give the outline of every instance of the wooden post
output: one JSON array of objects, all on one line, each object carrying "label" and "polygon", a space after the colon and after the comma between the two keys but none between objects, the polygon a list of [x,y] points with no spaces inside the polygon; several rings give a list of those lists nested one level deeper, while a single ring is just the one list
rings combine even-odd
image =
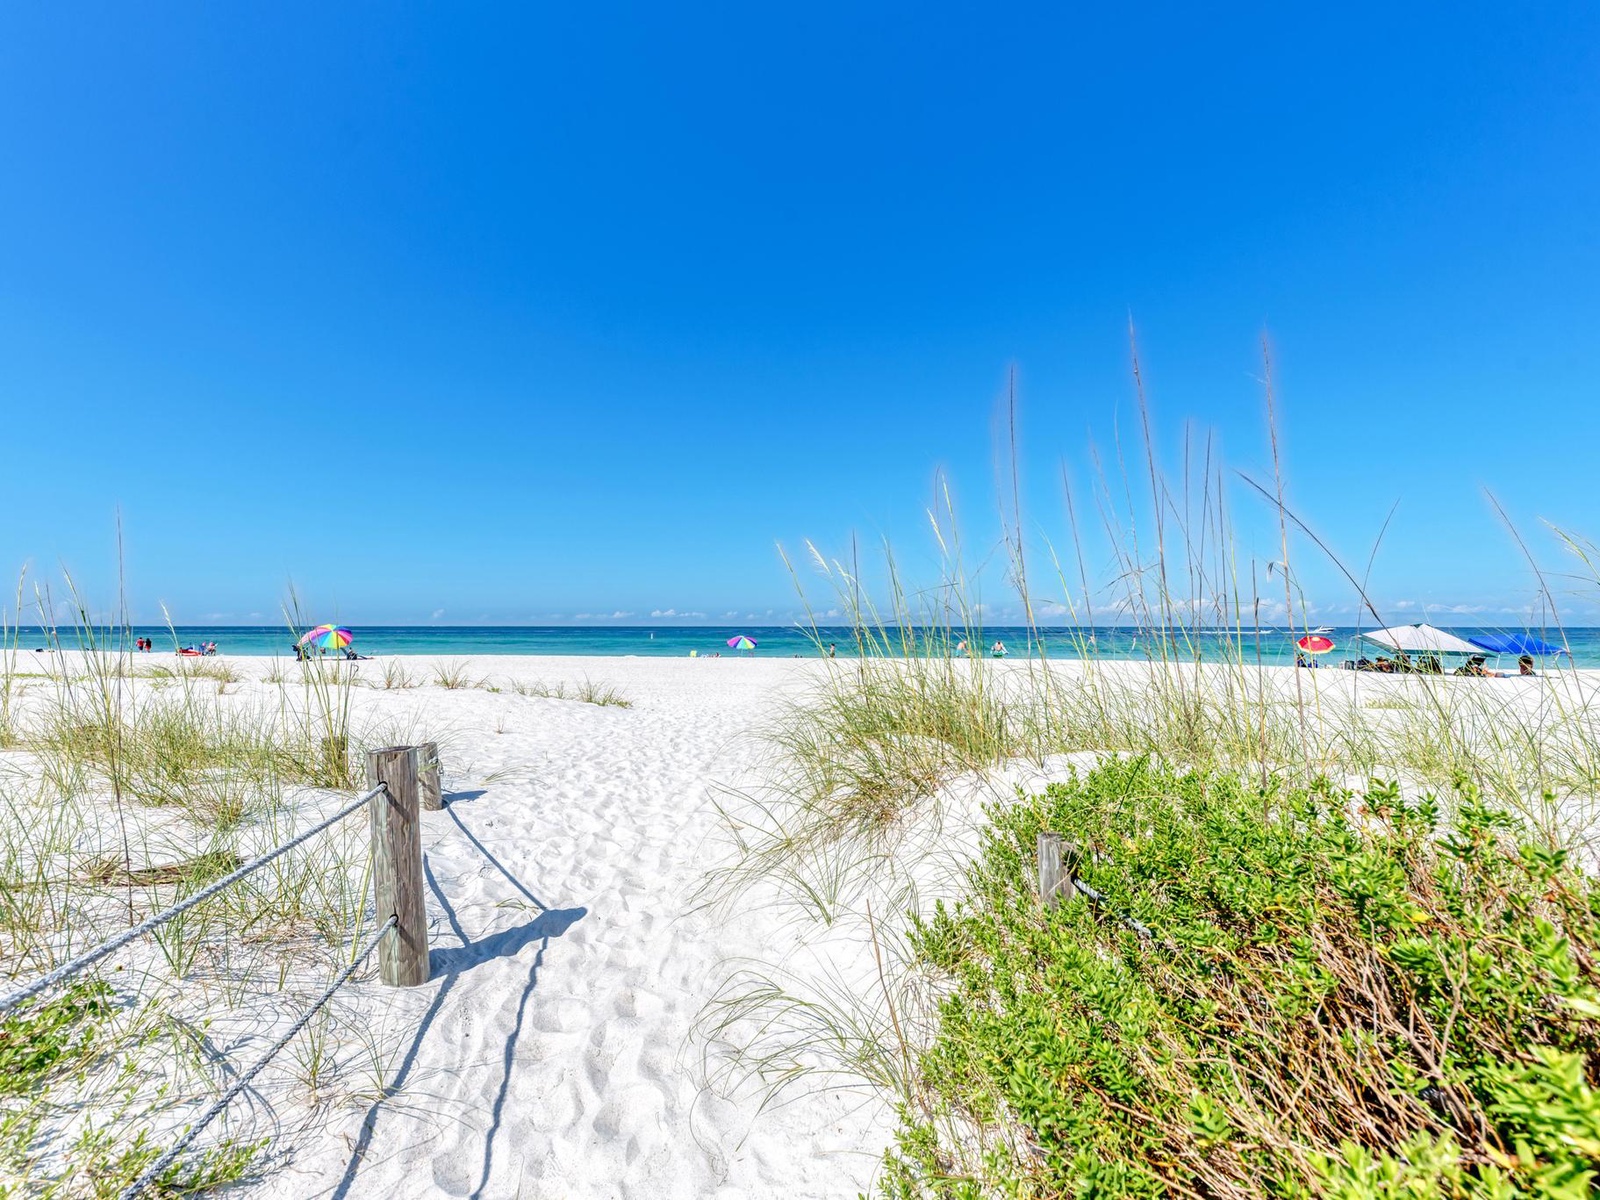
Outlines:
[{"label": "wooden post", "polygon": [[1057,906],[1062,885],[1062,838],[1058,833],[1040,832],[1037,836],[1038,887],[1039,897],[1048,910]]},{"label": "wooden post", "polygon": [[1080,844],[1074,841],[1063,842],[1062,851],[1062,877],[1061,890],[1062,894],[1069,895],[1075,891],[1074,886],[1082,853]]},{"label": "wooden post", "polygon": [[437,811],[442,809],[442,772],[438,752],[437,742],[423,742],[417,748],[419,752],[419,794],[420,808],[424,811]]},{"label": "wooden post", "polygon": [[414,986],[427,982],[430,972],[419,820],[420,747],[398,746],[368,751],[367,772],[369,788],[383,782],[386,790],[375,796],[369,805],[375,913],[380,924],[394,914],[398,925],[381,940],[378,951],[381,980],[389,986]]},{"label": "wooden post", "polygon": [[1072,892],[1077,867],[1081,857],[1081,848],[1077,842],[1065,842],[1060,834],[1041,832],[1037,836],[1038,888],[1040,897],[1046,907],[1052,909],[1059,905],[1061,896]]}]

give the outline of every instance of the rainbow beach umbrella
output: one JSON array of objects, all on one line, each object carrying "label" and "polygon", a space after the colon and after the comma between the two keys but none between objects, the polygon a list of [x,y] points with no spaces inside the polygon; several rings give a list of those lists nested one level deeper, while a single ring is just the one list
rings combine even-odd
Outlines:
[{"label": "rainbow beach umbrella", "polygon": [[753,639],[741,634],[729,639],[727,645],[737,651],[754,651],[758,643]]},{"label": "rainbow beach umbrella", "polygon": [[353,633],[349,628],[336,626],[329,624],[321,624],[310,630],[301,637],[298,644],[303,647],[310,647],[325,650],[343,650],[353,643]]}]

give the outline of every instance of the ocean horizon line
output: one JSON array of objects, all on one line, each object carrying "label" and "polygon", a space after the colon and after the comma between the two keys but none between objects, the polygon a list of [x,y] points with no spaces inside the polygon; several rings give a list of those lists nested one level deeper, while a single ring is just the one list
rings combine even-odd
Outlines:
[{"label": "ocean horizon line", "polygon": [[[439,625],[353,625],[352,649],[358,656],[425,655],[448,657],[717,657],[752,653],[762,657],[814,658],[832,653],[844,658],[856,652],[856,628],[850,625]],[[969,653],[1020,658],[1139,660],[1150,658],[1217,661],[1243,656],[1269,665],[1294,662],[1298,637],[1310,631],[1302,625],[1152,627],[1126,624],[1028,625],[1008,623],[965,627],[933,624],[869,627],[864,634],[872,654],[939,653],[947,638],[969,642]],[[188,648],[246,657],[294,657],[301,632],[286,625],[131,625],[84,627],[13,626],[4,632],[3,645],[30,652],[92,648],[131,649],[137,640],[147,652],[170,655]],[[1600,667],[1600,627],[1476,626],[1448,626],[1460,636],[1527,631],[1568,647],[1572,666]],[[1312,626],[1336,645],[1319,657],[1323,666],[1384,652],[1382,647],[1359,637],[1378,626]]]}]

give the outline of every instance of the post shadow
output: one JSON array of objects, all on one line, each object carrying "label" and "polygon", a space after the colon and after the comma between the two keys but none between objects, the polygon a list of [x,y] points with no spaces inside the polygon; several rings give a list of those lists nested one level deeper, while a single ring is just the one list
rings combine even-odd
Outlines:
[{"label": "post shadow", "polygon": [[523,925],[471,942],[460,923],[454,908],[439,886],[429,863],[423,862],[426,879],[462,946],[430,952],[431,975],[443,979],[419,1025],[397,1073],[368,1108],[349,1160],[331,1200],[346,1200],[371,1144],[379,1114],[384,1103],[403,1089],[417,1060],[422,1043],[461,974],[481,962],[515,955],[534,940],[541,942],[518,1001],[516,1023],[507,1038],[503,1053],[504,1071],[493,1109],[492,1123],[485,1140],[483,1173],[471,1197],[480,1200],[492,1166],[493,1144],[500,1128],[515,1050],[549,939],[561,935],[588,912],[584,907],[550,910],[498,861],[457,818],[456,823],[468,837],[525,897],[542,910],[537,917]]}]

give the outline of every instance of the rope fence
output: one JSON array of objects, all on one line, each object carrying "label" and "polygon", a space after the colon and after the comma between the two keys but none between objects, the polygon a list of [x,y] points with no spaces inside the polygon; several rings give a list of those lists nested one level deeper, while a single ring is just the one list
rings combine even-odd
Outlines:
[{"label": "rope fence", "polygon": [[154,930],[195,907],[235,883],[274,861],[362,807],[386,789],[380,783],[322,822],[269,852],[247,863],[183,900],[114,936],[0,999],[0,1016],[20,1004],[68,980],[141,936]]},{"label": "rope fence", "polygon": [[182,1138],[157,1159],[136,1179],[119,1194],[117,1200],[135,1200],[150,1184],[159,1181],[204,1129],[223,1112],[231,1101],[241,1094],[282,1049],[309,1024],[311,1020],[377,949],[382,939],[397,923],[397,917],[391,915],[351,963],[345,967],[323,993],[270,1048],[221,1095],[188,1129]]},{"label": "rope fence", "polygon": [[374,910],[383,923],[325,991],[185,1132],[183,1136],[119,1193],[118,1200],[134,1200],[165,1175],[200,1135],[376,952],[381,982],[390,986],[412,986],[427,982],[430,975],[419,816],[420,810],[442,808],[441,774],[436,743],[412,746],[391,746],[367,752],[368,790],[310,828],[165,909],[115,935],[0,998],[0,1016],[76,976],[138,938],[157,929],[286,854],[365,806],[369,813]]}]

